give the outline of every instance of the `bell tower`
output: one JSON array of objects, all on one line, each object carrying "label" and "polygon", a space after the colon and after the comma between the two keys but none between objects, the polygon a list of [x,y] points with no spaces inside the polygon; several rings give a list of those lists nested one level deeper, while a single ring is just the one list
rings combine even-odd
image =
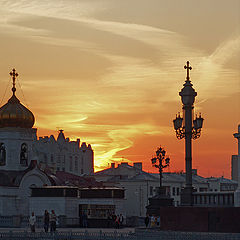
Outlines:
[{"label": "bell tower", "polygon": [[12,78],[12,95],[8,102],[0,108],[0,169],[5,170],[23,170],[28,167],[33,156],[33,142],[37,139],[36,134],[37,129],[32,128],[34,124],[35,120],[34,116],[31,111],[21,104],[19,99],[15,96],[16,88],[16,79],[18,76],[18,74],[14,68],[10,73],[10,75]]}]

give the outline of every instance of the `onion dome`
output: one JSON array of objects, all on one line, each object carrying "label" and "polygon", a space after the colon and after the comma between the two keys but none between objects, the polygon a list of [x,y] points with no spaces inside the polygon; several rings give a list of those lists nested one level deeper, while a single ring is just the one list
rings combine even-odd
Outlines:
[{"label": "onion dome", "polygon": [[14,68],[10,74],[12,77],[13,81],[13,85],[12,90],[13,94],[11,98],[9,99],[7,103],[0,108],[0,128],[7,127],[13,127],[28,128],[32,128],[34,124],[35,120],[33,113],[31,111],[21,104],[19,100],[15,95],[16,90],[15,85],[15,80],[18,75],[18,72],[17,74]]}]

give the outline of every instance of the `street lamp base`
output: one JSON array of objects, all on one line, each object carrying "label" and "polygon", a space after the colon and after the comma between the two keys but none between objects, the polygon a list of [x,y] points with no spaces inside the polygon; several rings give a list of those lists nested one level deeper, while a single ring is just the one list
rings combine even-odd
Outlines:
[{"label": "street lamp base", "polygon": [[173,198],[170,198],[170,196],[166,194],[166,190],[163,186],[162,188],[158,188],[155,196],[149,198],[149,204],[150,205],[146,206],[147,210],[147,214],[152,215],[156,215],[158,214],[161,207],[168,207],[173,206]]},{"label": "street lamp base", "polygon": [[181,206],[193,206],[193,188],[191,187],[186,187],[181,190],[180,198],[181,202]]}]

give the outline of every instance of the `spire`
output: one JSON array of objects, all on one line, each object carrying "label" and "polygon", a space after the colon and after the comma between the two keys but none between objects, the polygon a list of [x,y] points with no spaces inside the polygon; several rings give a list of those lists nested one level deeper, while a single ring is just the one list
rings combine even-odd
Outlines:
[{"label": "spire", "polygon": [[17,76],[18,78],[18,74],[14,68],[13,69],[9,74],[12,76],[13,84],[12,90],[14,96],[15,94],[16,88],[15,85],[15,81]]},{"label": "spire", "polygon": [[187,74],[186,81],[190,81],[190,74],[189,70],[192,70],[192,66],[191,68],[190,63],[191,62],[187,61],[187,65],[184,66],[184,69],[187,69]]},{"label": "spire", "polygon": [[57,142],[65,142],[65,137],[62,129],[60,129],[59,132],[57,139]]}]

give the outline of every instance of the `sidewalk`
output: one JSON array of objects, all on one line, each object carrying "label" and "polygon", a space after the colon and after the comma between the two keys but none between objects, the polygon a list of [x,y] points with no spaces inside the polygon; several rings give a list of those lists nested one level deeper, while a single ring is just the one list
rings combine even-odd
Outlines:
[{"label": "sidewalk", "polygon": [[[115,233],[113,232],[122,233],[135,233],[135,228],[123,228],[119,229],[111,228],[57,228],[56,232],[57,231],[62,232],[86,232],[86,231],[90,233],[100,233],[100,231],[103,233]],[[16,232],[31,232],[30,229],[31,228],[0,228],[0,233],[5,232],[11,232],[9,231]],[[36,232],[44,232],[44,229],[42,228],[36,228]]]}]

